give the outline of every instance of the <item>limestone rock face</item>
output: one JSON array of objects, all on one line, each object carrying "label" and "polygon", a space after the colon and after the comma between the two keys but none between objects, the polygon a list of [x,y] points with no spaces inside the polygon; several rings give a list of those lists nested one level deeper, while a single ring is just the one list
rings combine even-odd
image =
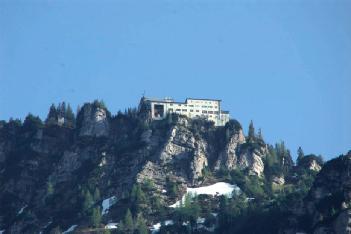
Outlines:
[{"label": "limestone rock face", "polygon": [[167,163],[173,160],[178,160],[186,158],[189,158],[192,151],[196,147],[194,146],[195,140],[193,134],[186,128],[182,126],[177,125],[171,129],[168,140],[161,151],[160,159],[162,163],[163,164]]},{"label": "limestone rock face", "polygon": [[237,149],[238,151],[238,146],[244,143],[245,143],[245,137],[241,128],[240,130],[235,132],[231,135],[228,143],[227,143],[224,151],[220,153],[219,161],[217,163],[216,168],[218,169],[222,166],[227,167],[225,168],[233,169],[237,167],[238,160]]},{"label": "limestone rock face", "polygon": [[300,167],[304,167],[302,168],[307,169],[312,170],[317,172],[320,171],[323,165],[323,163],[321,159],[318,156],[314,155],[310,154],[312,155],[307,155],[303,157],[303,158],[299,160],[298,165]]},{"label": "limestone rock face", "polygon": [[238,160],[238,168],[243,169],[244,169],[248,168],[250,173],[256,175],[260,177],[263,175],[264,168],[264,164],[262,159],[265,155],[267,153],[267,149],[264,145],[260,148],[256,148],[252,149],[253,148],[248,148],[242,149]]},{"label": "limestone rock face", "polygon": [[79,135],[80,136],[93,136],[97,137],[108,136],[109,132],[109,120],[108,118],[106,109],[96,106],[92,104],[85,104],[82,108],[80,112],[78,117],[79,117],[78,121],[80,121],[79,126],[80,124]]},{"label": "limestone rock face", "polygon": [[318,171],[317,172],[321,170],[321,168],[322,168],[320,164],[315,161],[317,160],[313,160],[309,166],[309,169],[314,171]]},{"label": "limestone rock face", "polygon": [[197,142],[195,152],[194,150],[194,155],[193,159],[191,163],[191,171],[192,175],[191,176],[193,180],[197,180],[198,178],[202,176],[202,172],[205,167],[208,166],[207,151],[207,144],[205,141],[201,140]]},{"label": "limestone rock face", "polygon": [[237,129],[232,129],[226,134],[229,139],[227,142],[224,150],[220,152],[219,158],[216,164],[215,168],[218,169],[224,167],[230,169],[248,169],[250,174],[256,175],[260,177],[263,175],[264,167],[263,158],[268,151],[266,144],[262,143],[256,145],[254,148],[252,144],[246,143],[245,137],[241,128],[235,128]]},{"label": "limestone rock face", "polygon": [[275,185],[283,185],[285,184],[285,180],[284,176],[274,176],[272,179],[272,183]]},{"label": "limestone rock face", "polygon": [[178,176],[188,178],[192,182],[190,183],[195,183],[202,175],[202,171],[208,164],[208,151],[207,153],[208,142],[204,139],[200,137],[197,139],[195,139],[195,134],[190,130],[188,121],[181,118],[174,127],[170,129],[168,137],[160,152],[158,163],[164,168],[168,168],[177,169],[172,171]]}]

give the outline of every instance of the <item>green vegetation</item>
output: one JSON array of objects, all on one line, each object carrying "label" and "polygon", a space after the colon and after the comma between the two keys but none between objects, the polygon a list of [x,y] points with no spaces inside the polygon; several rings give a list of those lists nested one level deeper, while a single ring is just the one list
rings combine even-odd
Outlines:
[{"label": "green vegetation", "polygon": [[53,103],[50,107],[48,115],[45,121],[46,125],[50,126],[55,125],[61,125],[65,127],[74,128],[76,124],[76,121],[75,116],[69,103],[68,105],[65,104],[67,103],[63,102],[59,103],[57,107]]},{"label": "green vegetation", "polygon": [[98,227],[100,225],[101,221],[101,210],[99,206],[95,207],[92,210],[90,218],[90,222],[93,227]]}]

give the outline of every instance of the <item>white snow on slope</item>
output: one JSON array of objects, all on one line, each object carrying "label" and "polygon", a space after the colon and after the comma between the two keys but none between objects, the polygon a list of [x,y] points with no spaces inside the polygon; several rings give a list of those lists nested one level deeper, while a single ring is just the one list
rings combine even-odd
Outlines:
[{"label": "white snow on slope", "polygon": [[[150,228],[152,234],[158,233],[161,227],[161,223],[159,222],[152,226],[151,230]],[[164,225],[166,226],[175,224],[174,223],[174,221],[172,220],[168,220],[164,221]]]},{"label": "white snow on slope", "polygon": [[[232,185],[228,183],[223,182],[219,182],[212,185],[202,187],[194,188],[187,188],[187,194],[191,194],[193,196],[203,194],[215,196],[225,195],[229,197],[233,197],[232,196],[233,191],[239,192],[240,188],[235,185]],[[174,207],[179,207],[181,201],[177,201],[177,202],[170,206],[168,207],[176,208]],[[183,202],[185,199],[185,195],[183,195],[182,200]]]},{"label": "white snow on slope", "polygon": [[63,234],[67,234],[74,231],[75,229],[78,225],[72,225],[71,227],[62,233]]},{"label": "white snow on slope", "polygon": [[27,206],[26,204],[25,206],[20,209],[17,214],[18,215],[22,214],[24,210]]},{"label": "white snow on slope", "polygon": [[102,215],[104,215],[108,213],[109,208],[117,202],[117,198],[116,196],[112,196],[112,197],[105,199],[102,201]]},{"label": "white snow on slope", "polygon": [[105,225],[105,229],[117,229],[118,227],[118,223],[109,223]]}]

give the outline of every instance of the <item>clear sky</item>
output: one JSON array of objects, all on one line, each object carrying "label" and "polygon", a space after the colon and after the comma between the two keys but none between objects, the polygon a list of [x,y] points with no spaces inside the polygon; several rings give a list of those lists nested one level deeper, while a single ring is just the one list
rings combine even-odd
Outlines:
[{"label": "clear sky", "polygon": [[251,118],[257,128],[261,127],[264,137],[270,144],[283,139],[295,157],[297,147],[301,145],[306,153],[322,154],[327,159],[351,150],[351,0],[256,0],[207,0],[185,1],[179,0],[117,1],[61,0],[31,1],[0,0],[0,119],[23,118],[30,112],[45,118],[51,103],[70,102],[74,108],[79,104],[96,99],[103,99],[112,113],[137,105],[143,92],[152,97],[172,97],[181,102],[187,97],[223,99],[223,108],[230,111],[232,117],[238,119],[246,129]]}]

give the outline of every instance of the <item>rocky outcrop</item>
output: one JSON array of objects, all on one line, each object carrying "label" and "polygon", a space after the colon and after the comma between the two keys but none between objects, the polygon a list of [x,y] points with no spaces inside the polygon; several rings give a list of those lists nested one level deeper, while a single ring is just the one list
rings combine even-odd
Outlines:
[{"label": "rocky outcrop", "polygon": [[285,180],[284,176],[273,176],[272,180],[272,184],[275,185],[280,186],[278,185],[283,185],[285,184]]},{"label": "rocky outcrop", "polygon": [[263,159],[268,151],[266,144],[262,141],[258,141],[253,143],[247,143],[241,127],[238,123],[232,123],[230,122],[229,126],[226,126],[226,139],[228,139],[224,150],[220,152],[218,160],[215,165],[215,169],[219,169],[222,167],[230,169],[248,169],[249,173],[256,175],[260,177],[263,175],[264,167]]},{"label": "rocky outcrop", "polygon": [[244,143],[245,143],[245,137],[241,128],[240,130],[232,132],[232,134],[229,138],[229,140],[225,147],[225,150],[220,153],[219,159],[217,162],[216,169],[218,169],[221,167],[223,167],[231,169],[237,168],[238,162],[238,146]]},{"label": "rocky outcrop", "polygon": [[77,125],[79,126],[79,136],[93,136],[97,137],[108,136],[109,132],[109,119],[108,114],[106,109],[97,105],[91,104],[85,104],[80,111],[78,117],[78,121]]},{"label": "rocky outcrop", "polygon": [[[177,119],[175,124],[169,129],[166,140],[153,161],[148,161],[136,178],[140,181],[145,178],[151,178],[161,187],[165,185],[167,176],[165,175],[172,175],[178,181],[181,183],[187,183],[190,185],[196,184],[201,176],[203,170],[208,164],[208,141],[199,135],[196,135],[192,128],[192,123],[185,118],[182,117]],[[147,135],[150,136],[150,132],[144,132],[142,138],[144,142],[148,142],[149,145],[154,145],[153,140],[147,140]]]},{"label": "rocky outcrop", "polygon": [[288,233],[286,230],[297,230],[301,229],[296,221],[302,219],[302,214],[304,220],[310,220],[304,231],[310,233],[350,233],[351,227],[351,218],[350,214],[351,202],[351,151],[347,155],[341,156],[326,163],[318,174],[310,191],[299,209],[294,209],[300,211],[289,217],[290,227],[287,225],[286,229],[283,233]]},{"label": "rocky outcrop", "polygon": [[298,167],[310,170],[316,171],[316,172],[320,171],[323,165],[323,161],[320,157],[310,154],[312,155],[307,155],[302,158],[298,161]]},{"label": "rocky outcrop", "polygon": [[250,174],[256,175],[260,177],[263,175],[264,167],[263,159],[267,152],[267,147],[264,145],[257,147],[249,147],[243,146],[243,149],[240,149],[240,155],[238,159],[237,167],[240,169],[248,169]]}]

